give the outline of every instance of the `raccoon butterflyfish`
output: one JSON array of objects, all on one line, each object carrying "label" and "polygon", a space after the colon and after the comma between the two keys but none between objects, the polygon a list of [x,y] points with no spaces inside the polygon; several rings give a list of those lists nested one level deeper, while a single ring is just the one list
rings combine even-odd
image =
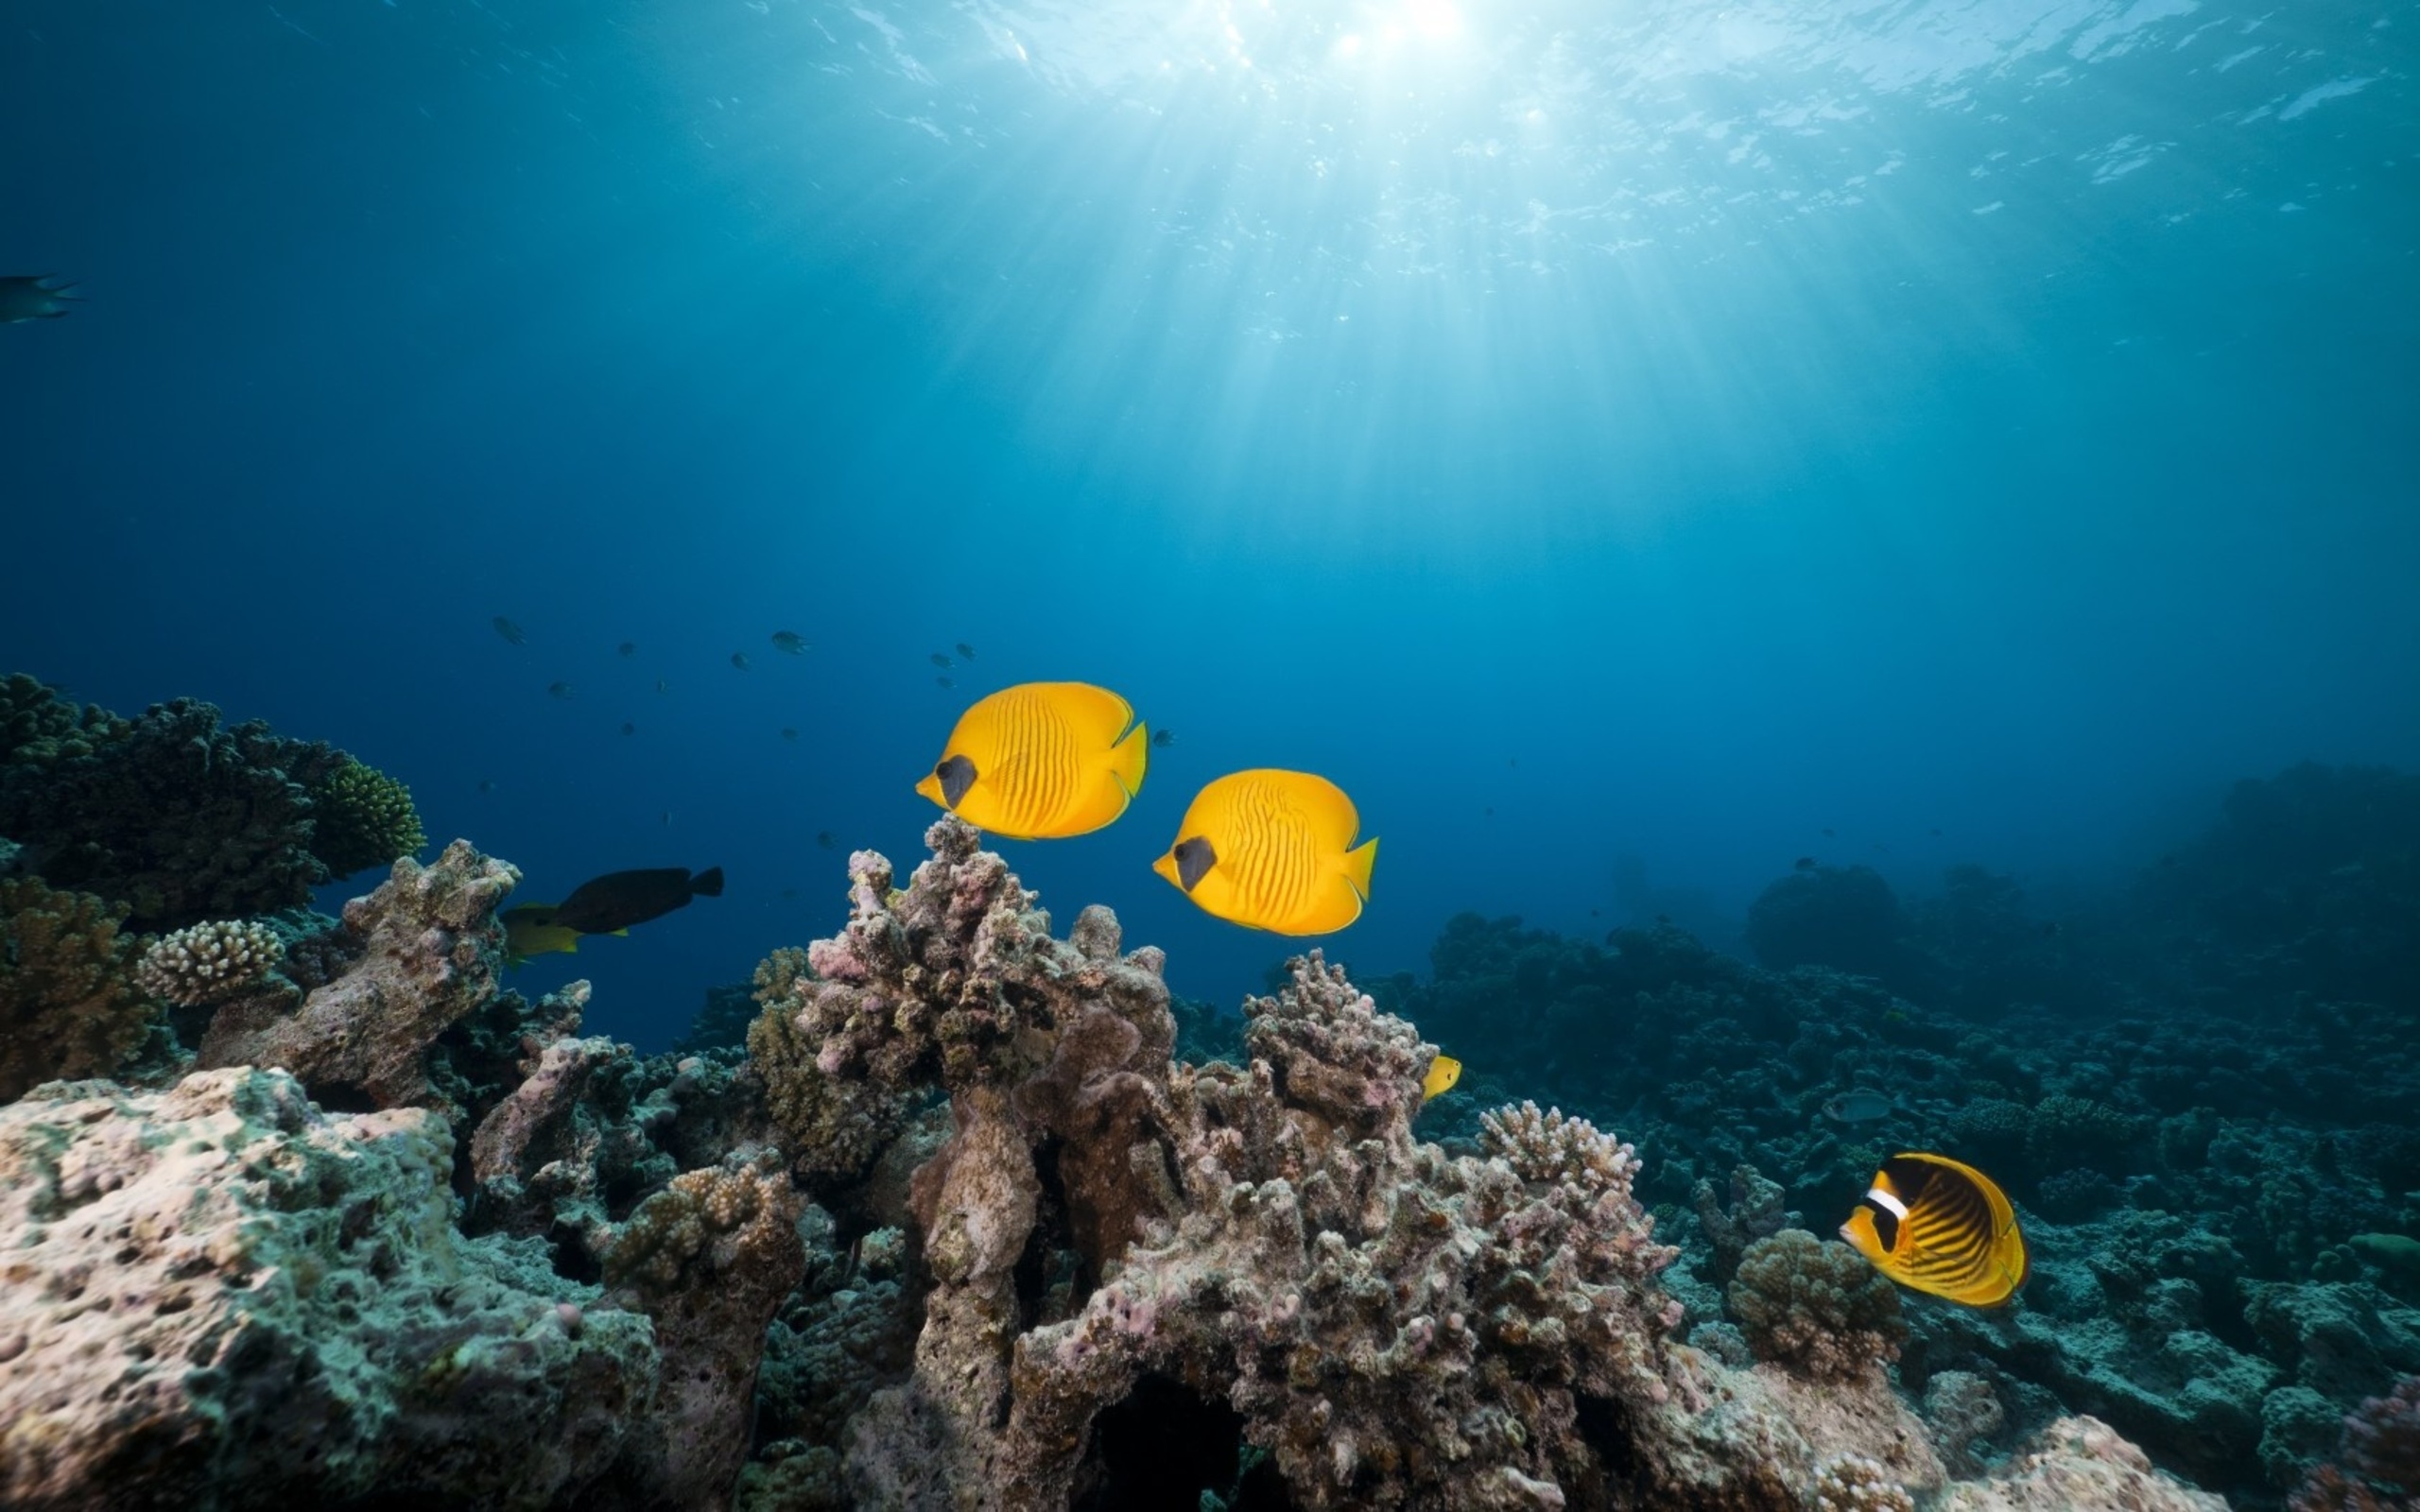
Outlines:
[{"label": "raccoon butterflyfish", "polygon": [[1458,1084],[1463,1066],[1457,1058],[1440,1053],[1432,1061],[1423,1082],[1423,1102],[1443,1094]]},{"label": "raccoon butterflyfish", "polygon": [[1010,838],[1061,838],[1102,829],[1121,816],[1145,779],[1149,735],[1125,699],[1104,689],[1079,681],[1018,684],[985,696],[961,714],[933,769],[917,783],[916,791],[980,829]]},{"label": "raccoon butterflyfish", "polygon": [[802,636],[786,629],[773,632],[770,637],[770,641],[778,650],[789,655],[804,655],[810,647]]},{"label": "raccoon butterflyfish", "polygon": [[1177,841],[1153,868],[1207,912],[1230,921],[1286,935],[1317,935],[1341,930],[1357,919],[1367,899],[1377,844],[1375,838],[1356,847],[1359,820],[1353,802],[1334,782],[1314,774],[1274,769],[1253,769],[1218,778],[1199,792],[1180,824]]},{"label": "raccoon butterflyfish", "polygon": [[[508,961],[517,967],[535,955],[552,953],[576,953],[580,932],[557,922],[555,907],[550,904],[533,903],[512,906],[500,915],[507,932]],[[615,934],[626,935],[628,930],[617,930]]]},{"label": "raccoon butterflyfish", "polygon": [[693,874],[684,868],[642,868],[608,873],[582,884],[554,908],[553,922],[585,934],[616,933],[685,906],[694,896],[719,897],[725,882],[719,866]]},{"label": "raccoon butterflyfish", "polygon": [[1907,1286],[1973,1307],[1996,1307],[2007,1301],[2024,1284],[2030,1263],[2012,1205],[1997,1185],[1975,1168],[1940,1155],[1906,1151],[1889,1158],[1872,1179],[1868,1193],[1838,1231],[1887,1277]]}]

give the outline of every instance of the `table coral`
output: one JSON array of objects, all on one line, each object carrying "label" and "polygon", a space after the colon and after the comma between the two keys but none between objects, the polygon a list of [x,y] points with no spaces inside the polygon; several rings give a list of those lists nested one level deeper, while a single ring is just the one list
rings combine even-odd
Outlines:
[{"label": "table coral", "polygon": [[169,1092],[135,1093],[99,1083],[58,1084],[0,1110],[0,1285],[9,1296],[0,1349],[0,1503],[60,1512],[148,1506],[404,1504],[533,1506],[570,1501],[609,1470],[653,1394],[655,1360],[645,1318],[595,1307],[596,1292],[559,1280],[509,1247],[455,1234],[446,1127],[424,1110],[326,1116],[282,1073],[235,1068],[192,1074]]},{"label": "table coral", "polygon": [[135,981],[142,942],[124,932],[125,910],[92,895],[54,890],[37,879],[0,880],[0,1102],[15,1099],[42,1081],[112,1074],[141,1051],[162,1024],[159,1007]]}]

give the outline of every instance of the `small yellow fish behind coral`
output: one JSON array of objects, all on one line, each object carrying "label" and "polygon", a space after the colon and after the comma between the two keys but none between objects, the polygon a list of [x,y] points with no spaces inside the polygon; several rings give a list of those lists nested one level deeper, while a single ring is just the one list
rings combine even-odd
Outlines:
[{"label": "small yellow fish behind coral", "polygon": [[1107,690],[1082,682],[1045,682],[1015,685],[981,698],[960,716],[932,771],[917,783],[916,791],[983,831],[1017,839],[1071,837],[1104,828],[1122,815],[1146,776],[1149,734],[1124,698]]},{"label": "small yellow fish behind coral", "polygon": [[[535,955],[552,953],[576,953],[580,932],[556,922],[556,910],[553,904],[532,903],[510,907],[500,916],[507,931],[508,963],[519,967]],[[627,929],[613,932],[627,936]]]},{"label": "small yellow fish behind coral", "polygon": [[2030,1263],[2012,1204],[1996,1183],[1973,1167],[1936,1154],[1903,1152],[1888,1159],[1871,1181],[1869,1192],[1838,1231],[1887,1277],[1904,1285],[1970,1306],[1996,1307],[2007,1301],[2025,1283]]},{"label": "small yellow fish behind coral", "polygon": [[1434,1098],[1449,1091],[1459,1083],[1463,1064],[1454,1057],[1440,1053],[1433,1060],[1424,1079],[1423,1088],[1424,1102]]},{"label": "small yellow fish behind coral", "polygon": [[1357,919],[1369,893],[1377,840],[1355,846],[1360,821],[1353,802],[1334,782],[1314,774],[1276,769],[1253,769],[1217,778],[1198,793],[1180,825],[1177,841],[1153,868],[1207,912],[1235,923],[1297,936],[1342,930]]}]

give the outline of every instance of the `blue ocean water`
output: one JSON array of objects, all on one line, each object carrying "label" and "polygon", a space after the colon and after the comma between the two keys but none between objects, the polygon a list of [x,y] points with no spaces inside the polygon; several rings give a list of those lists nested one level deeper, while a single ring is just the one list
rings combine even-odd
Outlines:
[{"label": "blue ocean water", "polygon": [[1231,1005],[1288,945],[1207,918],[1148,871],[1199,783],[1239,765],[1305,766],[1342,783],[1383,845],[1369,912],[1327,949],[1366,974],[1418,968],[1446,917],[1472,908],[1582,935],[1659,912],[1722,941],[1755,891],[1803,855],[1871,865],[1911,892],[1961,859],[2015,871],[2045,900],[2107,888],[2208,816],[2225,783],[2299,760],[2420,764],[2420,228],[2412,7],[2074,0],[1909,5],[1001,4],[281,2],[209,8],[18,4],[0,18],[0,272],[79,279],[73,317],[0,328],[0,660],[123,713],[184,694],[348,749],[409,783],[431,832],[513,860],[536,900],[627,866],[724,866],[728,895],[524,971],[524,987],[592,978],[591,1029],[660,1045],[769,950],[836,930],[853,846],[912,862],[933,808],[910,791],[970,697],[1027,678],[1101,681],[1174,735],[1127,817],[1091,837],[1007,847],[1063,922],[1095,901],[1168,952],[1178,990]]}]

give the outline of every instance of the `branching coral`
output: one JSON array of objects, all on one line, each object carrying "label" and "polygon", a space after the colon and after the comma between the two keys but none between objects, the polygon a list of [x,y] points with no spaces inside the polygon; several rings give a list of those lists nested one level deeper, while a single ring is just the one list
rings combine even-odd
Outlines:
[{"label": "branching coral", "polygon": [[345,755],[308,787],[312,819],[311,850],[325,866],[330,876],[338,878],[416,853],[427,841],[408,790],[401,782]]},{"label": "branching coral", "polygon": [[135,979],[143,988],[163,1001],[187,1007],[224,1002],[252,990],[285,956],[285,943],[272,929],[256,921],[209,921],[174,931],[150,946],[136,965]]},{"label": "branching coral", "polygon": [[137,1053],[162,1022],[159,1008],[134,982],[141,940],[123,933],[124,910],[91,895],[53,890],[37,879],[0,880],[0,1102],[12,1100],[44,1080],[111,1075]]},{"label": "branching coral", "polygon": [[1727,1293],[1729,1307],[1758,1358],[1781,1364],[1801,1374],[1821,1379],[1859,1375],[1895,1359],[1907,1334],[1895,1288],[1847,1246],[1824,1242],[1803,1229],[1787,1229],[1749,1246]]}]

